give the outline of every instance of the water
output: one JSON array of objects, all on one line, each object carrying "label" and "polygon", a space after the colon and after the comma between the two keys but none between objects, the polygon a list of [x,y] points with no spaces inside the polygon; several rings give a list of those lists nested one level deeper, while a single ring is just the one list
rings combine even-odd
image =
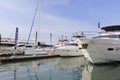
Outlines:
[{"label": "water", "polygon": [[102,65],[92,65],[90,64],[85,66],[83,71],[82,74],[82,79],[80,80],[120,80],[120,64],[116,63],[112,64],[108,64],[104,65],[106,64]]},{"label": "water", "polygon": [[39,60],[36,60],[24,62],[18,62],[14,63],[2,64],[0,66],[0,80],[120,80],[120,68],[119,64],[101,65],[92,65],[86,62],[84,58],[85,57],[75,57],[71,58],[55,58]]}]

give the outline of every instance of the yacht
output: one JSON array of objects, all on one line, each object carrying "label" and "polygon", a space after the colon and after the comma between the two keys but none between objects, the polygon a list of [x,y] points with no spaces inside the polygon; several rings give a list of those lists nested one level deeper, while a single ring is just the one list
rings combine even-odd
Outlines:
[{"label": "yacht", "polygon": [[87,51],[88,59],[91,63],[95,64],[104,63],[119,61],[120,61],[120,25],[111,25],[113,26],[109,26],[101,28],[103,31],[99,33],[98,34],[98,35],[92,38],[89,42],[87,48],[86,46]]},{"label": "yacht", "polygon": [[66,38],[61,37],[63,38],[59,39],[58,38],[57,44],[56,42],[55,47],[59,47],[64,45],[65,44],[69,42],[70,41]]},{"label": "yacht", "polygon": [[65,45],[65,44],[69,43],[69,41],[66,36],[66,38],[63,37],[63,34],[62,37],[58,39],[57,43],[53,46],[46,49],[46,53],[48,53],[50,55],[59,55],[56,49],[60,47]]},{"label": "yacht", "polygon": [[82,49],[82,45],[78,44],[77,39],[81,39],[86,37],[85,36],[81,34],[75,34],[72,36],[72,40],[69,42],[55,49],[55,50],[60,56],[65,57],[79,56],[83,56],[82,50],[80,49]]}]

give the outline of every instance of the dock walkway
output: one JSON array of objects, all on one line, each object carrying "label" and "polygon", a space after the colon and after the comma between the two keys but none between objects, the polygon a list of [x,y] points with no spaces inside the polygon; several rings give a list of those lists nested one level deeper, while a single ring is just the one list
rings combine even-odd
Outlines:
[{"label": "dock walkway", "polygon": [[30,56],[24,55],[18,56],[4,57],[0,57],[0,62],[12,62],[23,61],[37,59],[42,59],[49,58],[58,57],[60,56],[55,54],[53,55],[49,55],[46,54],[42,55],[34,55]]}]

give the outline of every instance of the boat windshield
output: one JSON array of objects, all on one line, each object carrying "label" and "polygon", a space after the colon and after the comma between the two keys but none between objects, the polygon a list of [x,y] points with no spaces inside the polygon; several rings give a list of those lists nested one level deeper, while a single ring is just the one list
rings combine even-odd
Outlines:
[{"label": "boat windshield", "polygon": [[76,43],[69,43],[64,45],[71,46],[78,46],[78,44]]},{"label": "boat windshield", "polygon": [[75,35],[74,34],[73,38],[85,38],[85,36]]},{"label": "boat windshield", "polygon": [[101,36],[97,36],[92,38],[120,38],[120,35],[103,35]]}]

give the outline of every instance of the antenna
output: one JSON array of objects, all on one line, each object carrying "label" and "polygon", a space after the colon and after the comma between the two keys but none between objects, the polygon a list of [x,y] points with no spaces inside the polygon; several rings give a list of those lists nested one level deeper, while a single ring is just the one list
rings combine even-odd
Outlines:
[{"label": "antenna", "polygon": [[52,33],[50,33],[50,45],[52,42]]},{"label": "antenna", "polygon": [[102,27],[101,26],[99,21],[98,24],[98,28]]}]

